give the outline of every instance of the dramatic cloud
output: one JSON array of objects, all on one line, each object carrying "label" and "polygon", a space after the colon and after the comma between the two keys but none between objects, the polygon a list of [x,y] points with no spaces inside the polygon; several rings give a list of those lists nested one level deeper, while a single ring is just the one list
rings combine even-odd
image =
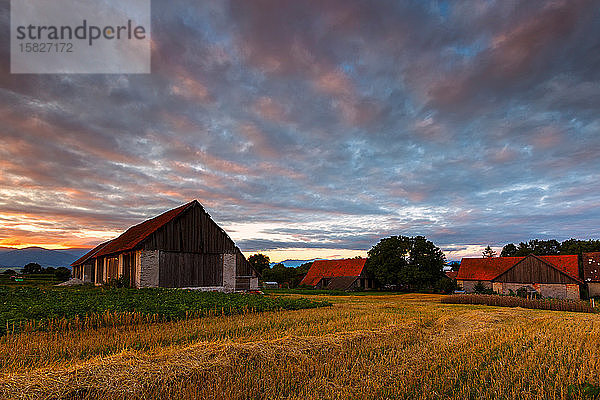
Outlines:
[{"label": "dramatic cloud", "polygon": [[539,238],[600,237],[600,196],[600,115],[600,8],[593,0],[533,1],[377,1],[216,0],[204,1],[153,1],[152,75],[10,75],[9,70],[9,12],[7,2],[0,6],[1,37],[0,94],[0,245],[91,246],[146,218],[196,197],[245,251],[271,250],[276,257],[353,255],[366,251],[382,237],[397,234],[426,236],[447,250],[449,258],[478,253],[481,246]]}]

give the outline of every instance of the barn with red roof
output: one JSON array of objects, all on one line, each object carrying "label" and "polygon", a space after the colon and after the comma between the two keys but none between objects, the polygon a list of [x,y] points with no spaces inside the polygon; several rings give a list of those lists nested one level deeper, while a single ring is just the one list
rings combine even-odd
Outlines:
[{"label": "barn with red roof", "polygon": [[530,292],[536,292],[544,297],[580,299],[580,286],[585,284],[580,277],[579,264],[579,257],[575,255],[562,255],[540,256],[531,254],[524,257],[463,258],[457,276],[457,283],[467,292],[474,292],[477,285],[481,284],[486,288],[502,294],[516,293],[518,289],[524,289]]},{"label": "barn with red roof", "polygon": [[600,252],[590,252],[582,254],[582,263],[583,281],[587,284],[589,292],[589,297],[600,296]]},{"label": "barn with red roof", "polygon": [[101,284],[121,278],[126,285],[133,287],[184,287],[228,291],[258,289],[257,275],[239,249],[225,231],[216,224],[198,201],[194,200],[146,221],[131,227],[115,239],[100,244],[72,264],[74,277],[90,283]]},{"label": "barn with red roof", "polygon": [[375,287],[374,280],[367,277],[365,269],[366,258],[354,258],[352,259],[326,260],[317,260],[313,262],[309,270],[303,279],[300,284],[314,287],[319,289],[342,290],[348,290],[371,289]]}]

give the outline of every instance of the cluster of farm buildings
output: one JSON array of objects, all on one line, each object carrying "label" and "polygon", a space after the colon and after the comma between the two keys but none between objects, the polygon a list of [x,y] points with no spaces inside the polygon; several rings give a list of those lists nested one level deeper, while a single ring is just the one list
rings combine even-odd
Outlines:
[{"label": "cluster of farm buildings", "polygon": [[[237,291],[258,289],[258,275],[226,232],[215,223],[198,201],[190,202],[130,228],[118,237],[97,246],[72,264],[74,277],[88,283],[102,284],[119,279],[130,287],[165,287],[198,288],[206,290]],[[592,296],[600,295],[600,253],[584,253],[579,255],[473,258],[463,258],[458,273],[448,273],[467,293],[482,287],[504,294],[525,290],[538,293],[544,297],[579,299],[584,288]],[[318,260],[314,262],[300,284],[321,289],[348,290],[367,290],[377,288],[376,282],[366,274],[364,257],[340,260]]]},{"label": "cluster of farm buildings", "polygon": [[537,293],[543,297],[577,299],[581,297],[583,288],[588,291],[589,296],[600,296],[600,253],[584,253],[580,255],[561,255],[537,256],[532,254],[522,257],[464,258],[461,262],[459,270],[456,276],[457,283],[467,292],[473,292],[478,284],[497,293],[504,294],[516,293],[519,289]]}]

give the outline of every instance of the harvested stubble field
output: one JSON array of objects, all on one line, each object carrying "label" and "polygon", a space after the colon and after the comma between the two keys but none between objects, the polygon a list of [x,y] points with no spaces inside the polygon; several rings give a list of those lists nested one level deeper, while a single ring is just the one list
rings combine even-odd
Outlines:
[{"label": "harvested stubble field", "polygon": [[334,307],[191,319],[174,322],[111,327],[60,334],[56,332],[37,332],[9,335],[0,339],[0,357],[2,364],[0,379],[0,398],[51,399],[193,399],[197,398],[236,399],[393,399],[550,399],[589,398],[579,390],[585,384],[600,385],[600,315],[471,305],[442,304],[438,295],[362,296],[328,296]]}]

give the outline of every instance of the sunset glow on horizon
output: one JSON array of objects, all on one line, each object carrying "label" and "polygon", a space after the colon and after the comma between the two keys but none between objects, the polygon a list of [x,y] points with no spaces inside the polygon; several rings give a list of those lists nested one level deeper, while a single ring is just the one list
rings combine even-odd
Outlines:
[{"label": "sunset glow on horizon", "polygon": [[[263,252],[273,260],[360,257],[381,239],[392,235],[425,236],[445,251],[448,259],[479,255],[488,244],[499,250],[506,243],[537,239],[600,238],[600,115],[600,21],[596,3],[587,0],[542,2],[462,1],[384,2],[334,1],[316,2],[253,0],[239,2],[184,0],[152,3],[152,74],[119,75],[84,74],[10,75],[8,46],[2,46],[0,110],[0,247],[89,248],[119,235],[129,227],[196,198],[246,255]],[[8,1],[0,5],[0,17],[6,27],[10,23]]]}]

